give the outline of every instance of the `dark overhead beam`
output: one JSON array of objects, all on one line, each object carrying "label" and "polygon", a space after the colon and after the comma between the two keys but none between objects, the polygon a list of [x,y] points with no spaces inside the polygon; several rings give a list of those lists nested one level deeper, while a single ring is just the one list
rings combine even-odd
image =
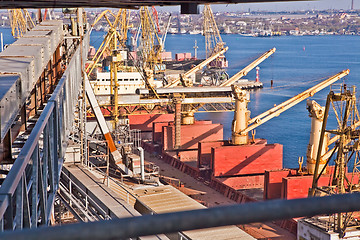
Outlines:
[{"label": "dark overhead beam", "polygon": [[198,5],[197,3],[182,3],[181,6],[181,14],[199,14],[199,10]]},{"label": "dark overhead beam", "polygon": [[0,0],[0,9],[19,8],[48,8],[91,7],[97,7],[120,8],[137,8],[141,6],[149,6],[153,5],[158,6],[167,6],[176,5],[187,6],[189,12],[196,10],[192,5],[206,4],[204,3],[215,4],[223,4],[246,3],[273,2],[281,2],[298,1],[302,0],[196,0],[192,1],[188,0],[179,0],[181,1],[169,0],[156,1],[148,0],[133,0],[135,1],[127,0],[63,0],[30,0],[26,1],[22,0]]}]

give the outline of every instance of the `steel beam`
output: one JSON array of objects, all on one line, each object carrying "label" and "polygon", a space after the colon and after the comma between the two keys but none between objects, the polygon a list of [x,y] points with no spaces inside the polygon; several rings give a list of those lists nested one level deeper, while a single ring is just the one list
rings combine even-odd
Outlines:
[{"label": "steel beam", "polygon": [[264,222],[276,220],[335,213],[356,211],[360,210],[360,193],[355,193],[351,194],[335,195],[324,197],[318,197],[288,200],[275,200],[211,208],[205,209],[153,215],[146,215],[139,217],[117,219],[88,223],[83,223],[52,227],[10,232],[3,232],[0,236],[1,239],[33,240],[38,239],[50,239],[54,240],[77,239],[91,239],[95,240],[135,238],[139,236],[145,236],[158,234],[207,228],[230,225],[235,225],[260,222]]},{"label": "steel beam", "polygon": [[[32,1],[16,0],[10,0],[6,1],[0,1],[0,8],[6,9],[13,8],[65,8],[88,7],[96,7],[119,8],[137,8],[140,6],[151,6],[155,5],[160,6],[165,6],[185,4],[189,4],[189,0],[179,0],[181,1],[169,0],[156,1],[146,0],[139,0],[135,1],[127,0],[103,0],[99,1],[91,0],[92,1],[84,0],[73,1],[71,0],[36,0]],[[301,1],[305,0],[196,0],[191,2],[194,4],[203,4],[207,3],[212,4],[217,4],[221,3],[225,4],[234,3],[247,3],[270,2],[278,2]]]}]

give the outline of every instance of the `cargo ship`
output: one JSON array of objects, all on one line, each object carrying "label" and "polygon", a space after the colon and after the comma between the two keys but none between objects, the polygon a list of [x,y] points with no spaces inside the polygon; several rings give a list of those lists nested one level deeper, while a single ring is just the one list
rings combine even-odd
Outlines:
[{"label": "cargo ship", "polygon": [[[131,130],[141,130],[141,145],[148,152],[147,159],[149,159],[149,154],[155,156],[152,160],[159,164],[159,159],[191,176],[202,184],[209,186],[231,200],[239,203],[252,202],[274,199],[291,199],[307,197],[314,173],[314,155],[319,148],[315,139],[310,146],[309,160],[305,171],[300,164],[299,169],[283,169],[283,145],[275,143],[268,144],[267,139],[256,139],[253,130],[260,125],[327,86],[348,74],[348,69],[332,77],[308,90],[254,118],[250,119],[247,104],[249,100],[248,94],[242,89],[238,80],[224,79],[220,85],[227,83],[227,87],[231,86],[231,90],[235,103],[235,111],[232,129],[232,141],[223,140],[223,126],[209,121],[195,121],[193,114],[186,113],[186,106],[182,110],[181,95],[189,92],[200,95],[204,92],[214,90],[200,90],[195,88],[196,78],[187,75],[186,79],[190,79],[190,85],[184,81],[186,72],[175,73],[172,80],[163,85],[164,88],[171,87],[167,90],[161,89],[160,85],[153,89],[141,90],[142,86],[148,85],[144,82],[135,93],[143,96],[153,93],[160,100],[165,97],[158,96],[162,91],[172,104],[171,108],[164,112],[156,113],[133,112],[127,115],[126,122]],[[130,151],[122,150],[122,162],[134,173],[140,174],[141,158]],[[165,65],[179,68],[184,71],[184,66],[189,66],[194,63],[195,59],[191,59],[191,54],[176,54],[176,60]],[[181,190],[191,196],[197,195],[190,190],[182,188],[182,178],[178,179],[173,176],[160,177],[163,181]],[[276,222],[279,226],[284,228],[294,235],[298,233],[298,219],[289,219]],[[227,66],[227,61],[222,56],[222,59],[211,60],[207,64],[222,68]],[[118,72],[119,88],[128,78],[125,73]],[[239,73],[245,74],[259,63],[255,61]],[[98,74],[96,82],[102,82],[98,79],[106,79],[110,86],[110,77],[102,77]],[[201,198],[197,200],[206,205],[211,204]],[[123,96],[128,92],[118,89],[118,93]],[[108,91],[104,88],[95,93],[101,97],[101,91]],[[180,89],[177,85],[187,86],[187,90]],[[153,105],[157,100],[149,100],[148,105]],[[260,61],[266,59],[269,55],[264,54]],[[325,181],[329,179],[326,175],[320,181]],[[169,59],[169,52],[162,54]],[[200,60],[198,65],[202,66],[204,60]],[[189,72],[196,67],[190,66]],[[147,162],[153,166],[154,162]],[[130,94],[134,93],[133,87]],[[180,75],[176,81],[176,75]],[[252,137],[248,136],[252,131]]]}]

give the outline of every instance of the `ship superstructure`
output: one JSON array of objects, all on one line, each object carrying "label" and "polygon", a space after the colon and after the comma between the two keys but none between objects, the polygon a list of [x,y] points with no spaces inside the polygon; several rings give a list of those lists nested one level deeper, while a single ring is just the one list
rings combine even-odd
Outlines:
[{"label": "ship superstructure", "polygon": [[[135,94],[137,89],[141,88],[145,88],[145,84],[142,78],[142,75],[138,72],[118,72],[117,75],[118,89],[118,93],[121,94]],[[96,95],[109,95],[111,87],[110,72],[97,72],[96,75],[97,76],[96,80],[91,81],[91,84],[93,88]]]}]

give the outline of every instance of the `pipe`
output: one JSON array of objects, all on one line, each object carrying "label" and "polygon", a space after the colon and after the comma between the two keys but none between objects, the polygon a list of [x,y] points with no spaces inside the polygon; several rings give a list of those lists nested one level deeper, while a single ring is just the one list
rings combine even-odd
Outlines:
[{"label": "pipe", "polygon": [[360,211],[360,193],[353,193],[351,194],[344,194],[321,197],[317,197],[287,200],[282,199],[226,206],[204,209],[171,213],[152,215],[147,215],[136,217],[115,219],[88,223],[71,224],[59,226],[7,231],[0,233],[0,239],[34,240],[41,239],[63,240],[72,239],[85,240],[90,239],[95,240],[135,238],[139,236],[144,236],[207,228],[231,225],[237,225],[260,222],[266,222],[275,220],[295,218],[307,216],[314,216],[324,214],[331,214],[345,212]]},{"label": "pipe", "polygon": [[175,126],[175,141],[174,148],[176,149],[180,149],[181,145],[181,100],[180,98],[176,98],[174,99],[175,107],[175,120],[174,118]]},{"label": "pipe", "polygon": [[145,163],[144,156],[144,149],[142,147],[138,147],[138,151],[140,152],[140,163],[141,177],[141,181],[144,182],[145,180],[145,172],[144,167]]}]

